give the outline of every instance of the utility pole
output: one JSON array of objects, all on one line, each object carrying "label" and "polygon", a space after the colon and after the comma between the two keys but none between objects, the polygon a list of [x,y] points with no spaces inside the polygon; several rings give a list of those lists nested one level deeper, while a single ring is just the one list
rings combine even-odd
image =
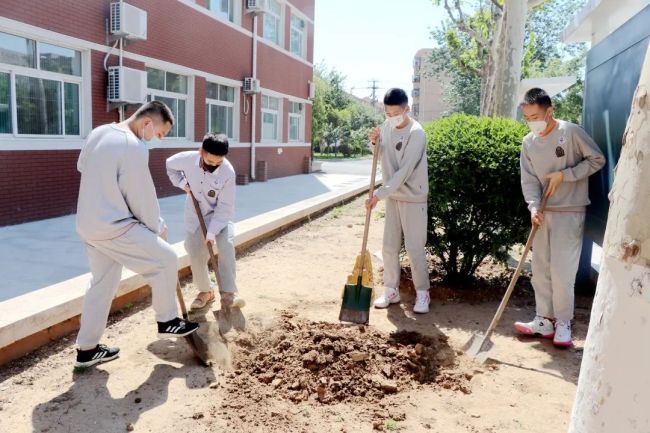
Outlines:
[{"label": "utility pole", "polygon": [[650,114],[650,47],[648,47],[639,82],[634,96],[610,195],[610,205],[604,242],[602,266],[594,299],[575,400],[568,433],[650,432],[650,368],[650,345],[647,338],[650,325],[650,214],[650,124],[647,120]]},{"label": "utility pole", "polygon": [[369,80],[370,86],[366,87],[353,87],[352,86],[351,91],[356,89],[365,90],[371,90],[371,94],[370,99],[373,110],[377,111],[377,109],[376,105],[378,101],[377,91],[381,89],[382,88],[378,86],[379,82],[379,81],[375,79],[371,79],[373,80]]}]

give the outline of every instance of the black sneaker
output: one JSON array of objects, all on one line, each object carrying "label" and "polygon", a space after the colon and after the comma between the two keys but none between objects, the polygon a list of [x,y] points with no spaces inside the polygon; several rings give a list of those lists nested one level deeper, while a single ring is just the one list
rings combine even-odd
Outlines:
[{"label": "black sneaker", "polygon": [[183,337],[188,335],[194,332],[198,329],[199,325],[196,323],[185,320],[177,317],[167,322],[157,322],[158,326],[158,338]]},{"label": "black sneaker", "polygon": [[77,356],[75,366],[75,368],[85,368],[100,363],[110,361],[118,357],[120,349],[116,347],[109,347],[103,344],[98,344],[95,348],[87,350],[81,350],[77,349]]}]

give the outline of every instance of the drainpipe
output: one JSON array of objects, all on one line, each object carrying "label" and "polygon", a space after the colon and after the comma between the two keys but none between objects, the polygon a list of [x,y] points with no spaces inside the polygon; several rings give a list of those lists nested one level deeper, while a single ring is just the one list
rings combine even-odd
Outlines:
[{"label": "drainpipe", "polygon": [[[255,146],[256,138],[256,104],[257,96],[254,92],[251,96],[252,100],[251,108],[252,112],[251,131],[251,156],[250,163],[251,179],[255,181],[256,175],[255,171],[256,155],[256,150]],[[252,59],[252,75],[253,79],[257,79],[257,49],[258,27],[258,15],[256,12],[253,16],[253,36]]]}]

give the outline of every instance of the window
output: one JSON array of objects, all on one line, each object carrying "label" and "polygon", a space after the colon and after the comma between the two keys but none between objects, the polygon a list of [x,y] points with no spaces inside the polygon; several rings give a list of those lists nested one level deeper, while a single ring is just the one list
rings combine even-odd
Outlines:
[{"label": "window", "polygon": [[80,102],[81,70],[81,52],[70,49],[0,32],[0,134],[51,136],[80,136]]},{"label": "window", "polygon": [[235,13],[234,0],[208,0],[208,9],[216,15],[221,17],[233,23],[235,19]]},{"label": "window", "polygon": [[234,129],[235,88],[214,83],[207,83],[206,94],[206,124],[207,132],[216,132],[225,134],[230,138],[235,138]]},{"label": "window", "polygon": [[414,88],[412,91],[412,97],[419,97],[420,95],[420,89],[418,88]]},{"label": "window", "polygon": [[413,77],[413,82],[415,83],[419,83],[420,81],[420,74],[415,74]]},{"label": "window", "polygon": [[263,17],[263,37],[268,40],[278,45],[281,45],[282,12],[282,8],[280,4],[277,0],[268,0],[267,7]]},{"label": "window", "polygon": [[419,104],[413,104],[412,109],[413,115],[416,119],[418,118],[420,109],[419,108]]},{"label": "window", "polygon": [[418,73],[421,67],[421,59],[420,57],[416,57],[414,60],[413,67],[414,65],[414,70]]},{"label": "window", "polygon": [[290,50],[292,53],[304,58],[306,57],[306,34],[305,27],[306,29],[305,21],[295,16],[291,16],[291,23],[290,46]]},{"label": "window", "polygon": [[146,68],[147,76],[147,85],[149,92],[148,100],[158,100],[168,105],[174,115],[175,121],[172,129],[166,137],[173,138],[186,138],[186,119],[188,84],[188,80],[187,76],[182,75],[151,68]]},{"label": "window", "polygon": [[278,98],[262,95],[262,140],[274,141],[278,141],[279,135],[279,113],[280,103]]},{"label": "window", "polygon": [[303,121],[303,109],[304,105],[302,103],[294,102],[289,101],[289,122],[288,126],[289,130],[289,141],[303,141],[303,127],[302,129]]}]

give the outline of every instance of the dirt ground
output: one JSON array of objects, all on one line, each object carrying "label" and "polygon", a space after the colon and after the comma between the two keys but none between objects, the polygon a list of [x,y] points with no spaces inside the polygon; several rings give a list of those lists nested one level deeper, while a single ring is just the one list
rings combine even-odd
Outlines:
[{"label": "dirt ground", "polygon": [[[576,384],[588,318],[589,299],[578,299],[574,330],[576,347],[566,350],[555,349],[548,341],[515,337],[511,323],[535,314],[529,289],[513,299],[493,339],[497,348],[489,365],[476,365],[459,351],[472,333],[486,328],[497,307],[498,290],[477,300],[444,287],[434,287],[431,314],[418,316],[411,312],[413,297],[407,274],[402,289],[402,303],[385,310],[372,310],[368,328],[338,325],[341,291],[358,252],[363,226],[362,198],[254,248],[238,259],[239,290],[248,303],[242,314],[221,329],[227,349],[222,365],[230,364],[230,368],[199,366],[184,340],[156,340],[153,311],[145,301],[113,316],[102,342],[122,348],[119,359],[82,372],[74,372],[74,335],[57,342],[0,369],[0,432],[218,432],[370,432],[374,431],[503,433],[566,432]],[[373,254],[376,281],[381,281],[380,247],[383,223],[381,203],[370,231],[369,249]],[[186,301],[191,301],[193,286],[185,283]]]}]

